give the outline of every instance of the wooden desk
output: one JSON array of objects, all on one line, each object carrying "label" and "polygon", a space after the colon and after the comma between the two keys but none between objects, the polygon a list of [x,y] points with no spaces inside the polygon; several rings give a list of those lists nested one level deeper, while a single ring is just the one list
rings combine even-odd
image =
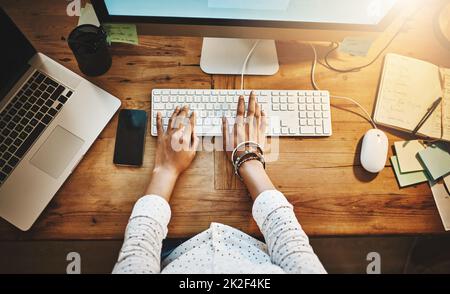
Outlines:
[{"label": "wooden desk", "polygon": [[[295,211],[306,232],[311,236],[328,236],[444,233],[428,184],[423,184],[400,190],[389,164],[378,176],[371,176],[362,169],[359,161],[360,139],[371,126],[357,114],[359,110],[349,103],[337,101],[332,111],[334,136],[327,138],[316,139],[302,138],[286,138],[281,140],[279,161],[269,164],[267,170],[275,184],[295,206]],[[29,232],[20,232],[4,220],[0,221],[0,240],[111,239],[121,239],[133,205],[146,187],[153,164],[155,139],[147,135],[144,166],[140,169],[117,167],[112,163],[117,119],[117,114],[93,146],[79,166],[58,193]],[[150,111],[150,93],[153,88],[239,88],[239,78],[232,76],[210,76],[200,71],[199,64],[202,40],[198,38],[140,36],[140,46],[114,44],[112,48],[113,66],[106,75],[90,80],[122,100],[122,108],[136,108]],[[221,152],[201,152],[190,169],[180,178],[172,199],[172,218],[169,229],[169,237],[191,236],[207,228],[212,221],[228,224],[254,235],[261,234],[251,216],[251,202],[245,191],[232,175],[230,167]],[[77,23],[77,18],[65,16],[66,1],[54,0],[0,0],[3,6],[38,49],[74,71],[80,72],[65,39]],[[400,34],[387,51],[423,59],[450,68],[450,53],[437,42],[432,31],[432,18],[440,0],[432,0],[410,21],[408,30]],[[311,89],[310,72],[312,53],[308,46],[297,42],[277,42],[281,68],[279,73],[271,77],[246,77],[246,85],[250,88]],[[373,110],[382,63],[382,58],[372,66],[357,73],[337,74],[319,66],[316,79],[323,89],[328,89],[336,94],[354,97],[369,110]],[[379,41],[367,59],[351,58],[344,63],[334,59],[335,65],[348,66],[365,63],[382,45]],[[387,130],[391,145],[396,140],[409,138],[404,134]],[[328,48],[324,45],[318,49],[322,56]]]}]

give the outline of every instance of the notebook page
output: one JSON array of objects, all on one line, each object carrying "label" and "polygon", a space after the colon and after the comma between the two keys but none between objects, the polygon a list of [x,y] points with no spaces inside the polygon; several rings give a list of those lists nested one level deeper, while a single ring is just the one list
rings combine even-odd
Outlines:
[{"label": "notebook page", "polygon": [[[407,57],[394,54],[388,54],[386,58],[375,115],[376,122],[409,131],[412,131],[417,125],[428,109],[437,98],[442,96],[439,68],[431,63]],[[421,128],[420,132],[427,136],[440,137],[440,111],[436,111],[429,119],[425,125]]]},{"label": "notebook page", "polygon": [[441,68],[441,76],[443,92],[443,97],[442,106],[444,109],[443,114],[444,112],[444,134],[443,138],[448,141],[450,141],[450,69]]},{"label": "notebook page", "polygon": [[[449,134],[450,126],[449,122],[450,116],[450,103],[449,105],[450,97],[449,93],[450,91],[450,71],[445,69],[440,70],[439,80],[441,89],[441,94],[437,97],[442,97],[442,101],[440,106],[436,108],[435,112],[419,131],[419,133],[433,138],[441,138],[441,133],[443,130],[443,139],[450,140],[450,132]],[[441,115],[444,114],[444,118],[441,121]],[[440,126],[443,122],[443,128]]]}]

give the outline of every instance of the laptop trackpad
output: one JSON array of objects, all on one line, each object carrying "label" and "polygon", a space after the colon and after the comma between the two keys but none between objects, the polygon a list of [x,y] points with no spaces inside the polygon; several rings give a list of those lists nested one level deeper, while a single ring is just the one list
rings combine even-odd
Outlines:
[{"label": "laptop trackpad", "polygon": [[83,145],[84,141],[60,126],[57,126],[36,153],[35,153],[30,162],[35,166],[49,175],[56,179],[58,179],[62,173],[73,159]]}]

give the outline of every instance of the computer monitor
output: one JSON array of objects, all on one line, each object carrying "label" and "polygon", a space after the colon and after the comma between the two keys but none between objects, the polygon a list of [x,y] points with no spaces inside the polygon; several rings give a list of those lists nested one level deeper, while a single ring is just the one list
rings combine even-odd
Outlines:
[{"label": "computer monitor", "polygon": [[357,35],[375,35],[383,31],[393,19],[403,0],[126,0],[91,0],[101,23],[136,23],[140,34],[191,36],[200,36],[204,38],[200,65],[203,71],[213,74],[241,74],[243,63],[256,40],[260,40],[245,70],[247,74],[260,75],[270,75],[276,73],[279,67],[274,40],[339,41],[348,36]]}]

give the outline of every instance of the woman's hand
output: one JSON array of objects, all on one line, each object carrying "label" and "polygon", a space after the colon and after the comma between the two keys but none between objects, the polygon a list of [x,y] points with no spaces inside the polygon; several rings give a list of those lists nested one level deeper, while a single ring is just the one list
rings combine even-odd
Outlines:
[{"label": "woman's hand", "polygon": [[[231,161],[232,152],[236,146],[243,142],[250,141],[258,143],[264,151],[266,140],[266,115],[264,111],[262,111],[261,107],[257,102],[254,93],[251,92],[248,104],[247,116],[245,118],[245,100],[243,96],[240,96],[238,102],[235,123],[233,127],[232,133],[230,133],[229,126],[226,118],[222,118],[224,150],[228,153],[227,154]],[[242,150],[238,150],[238,154],[242,153],[246,150],[243,148]]]},{"label": "woman's hand", "polygon": [[194,128],[195,124],[195,112],[188,118],[189,108],[185,106],[181,110],[178,106],[173,113],[169,121],[166,132],[163,128],[161,113],[157,113],[157,130],[158,134],[154,168],[151,182],[147,190],[146,194],[154,194],[162,197],[169,201],[171,195],[175,184],[180,174],[184,172],[190,165],[194,159],[199,142],[199,138],[196,136]]},{"label": "woman's hand", "polygon": [[[266,143],[266,128],[267,126],[266,115],[257,102],[254,93],[252,92],[249,99],[247,113],[245,118],[245,101],[243,95],[239,98],[236,115],[235,123],[230,134],[227,118],[223,118],[222,122],[223,138],[223,143],[224,149],[231,161],[232,152],[241,142],[252,141],[258,143],[264,151]],[[244,183],[247,187],[252,198],[255,199],[261,193],[267,190],[275,190],[260,161],[252,160],[242,164],[239,171]],[[238,155],[251,148],[246,146],[246,149],[238,150]]]}]

